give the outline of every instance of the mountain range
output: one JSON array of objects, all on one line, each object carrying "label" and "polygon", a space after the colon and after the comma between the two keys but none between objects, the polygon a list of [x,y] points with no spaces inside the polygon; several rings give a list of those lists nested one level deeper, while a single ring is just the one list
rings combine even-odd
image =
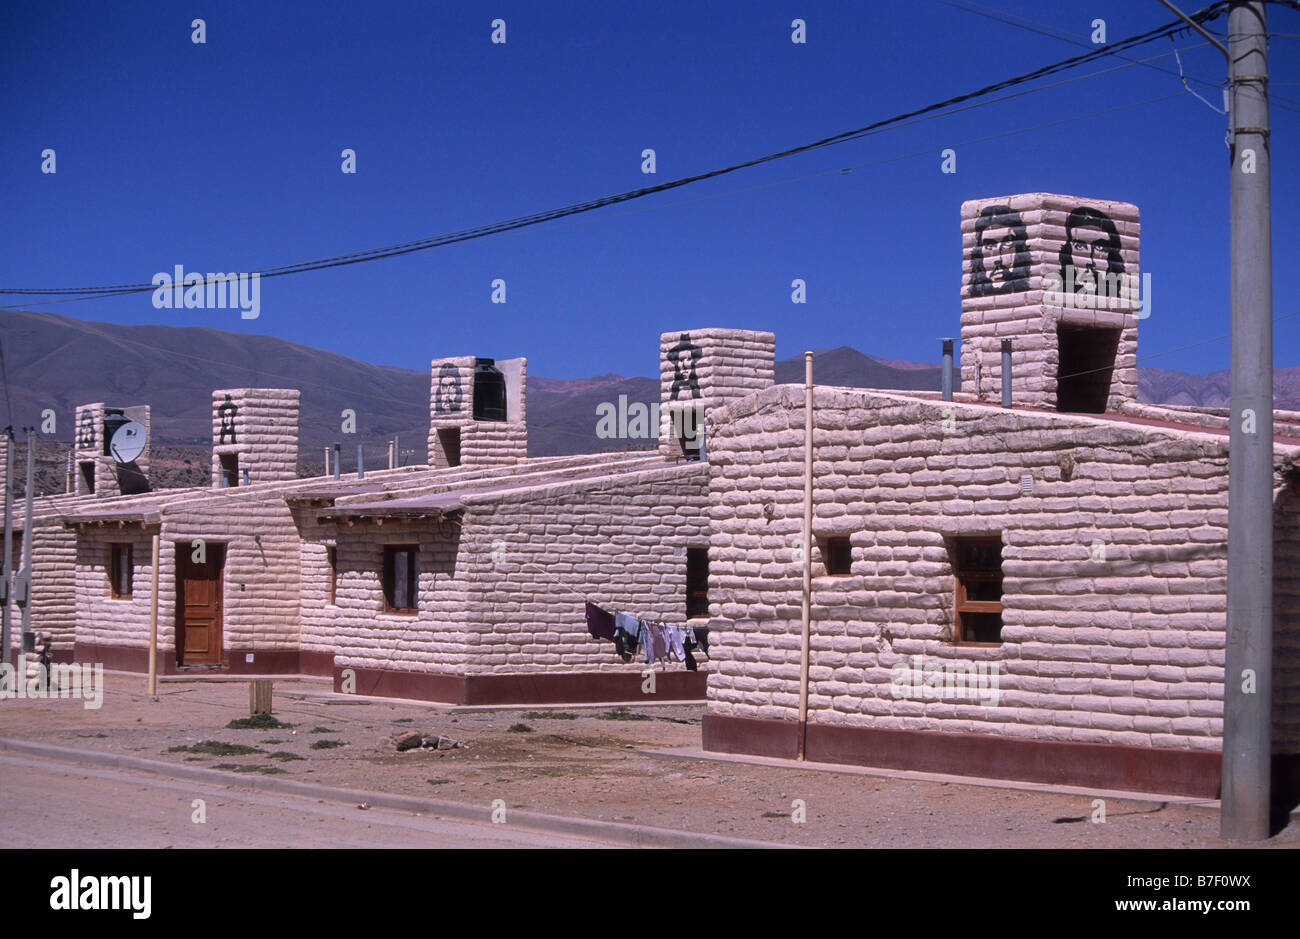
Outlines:
[{"label": "mountain range", "polygon": [[[5,368],[5,423],[37,424],[44,409],[53,409],[58,420],[53,439],[70,442],[74,407],[99,400],[114,406],[150,404],[156,485],[191,484],[207,480],[212,389],[235,387],[288,387],[302,390],[301,459],[303,472],[321,472],[324,448],[340,439],[341,411],[355,410],[358,432],[345,447],[344,469],[351,468],[355,443],[363,444],[373,467],[387,461],[387,441],[397,435],[405,463],[425,461],[430,377],[427,372],[372,364],[272,337],[232,333],[203,327],[130,326],[84,321],[55,314],[0,310],[0,350]],[[596,407],[626,394],[629,402],[658,401],[658,377],[625,377],[611,372],[589,378],[557,379],[528,375],[527,400],[530,454],[536,456],[651,447],[650,441],[603,440],[596,436]],[[817,384],[918,390],[940,388],[939,365],[886,360],[843,346],[819,351],[815,359]],[[1141,401],[1219,407],[1227,405],[1229,386],[1227,371],[1199,375],[1139,366],[1139,392]],[[1300,367],[1275,370],[1276,407],[1300,411]],[[62,487],[62,465],[52,454],[41,460],[42,492]],[[776,362],[777,383],[802,383],[804,366],[801,356]]]}]

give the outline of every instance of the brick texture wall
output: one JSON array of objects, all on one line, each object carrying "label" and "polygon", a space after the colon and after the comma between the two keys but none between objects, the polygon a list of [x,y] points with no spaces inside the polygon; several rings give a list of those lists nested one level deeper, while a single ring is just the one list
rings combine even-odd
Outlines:
[{"label": "brick texture wall", "polygon": [[[814,534],[849,536],[853,558],[850,577],[828,577],[815,542],[809,719],[877,727],[1212,750],[1221,746],[1227,525],[1227,436],[1132,425],[1100,418],[1004,410],[971,403],[928,402],[886,393],[817,388]],[[802,573],[796,550],[802,524],[803,390],[782,385],[726,408],[710,446],[711,584],[714,667],[709,682],[709,712],[727,716],[797,719]],[[1300,567],[1300,511],[1279,476],[1277,625],[1277,748],[1300,751]],[[954,577],[946,537],[1000,534],[1004,580],[1002,646],[977,648],[952,644]],[[1000,702],[995,708],[961,700],[906,700],[892,695],[890,668],[917,655],[930,661],[995,662],[1000,670]],[[1295,461],[1300,449],[1278,446],[1279,462]]]}]

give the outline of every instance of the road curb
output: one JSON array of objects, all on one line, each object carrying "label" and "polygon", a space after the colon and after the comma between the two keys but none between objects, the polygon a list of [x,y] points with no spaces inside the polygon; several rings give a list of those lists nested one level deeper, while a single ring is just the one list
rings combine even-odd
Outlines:
[{"label": "road curb", "polygon": [[[132,770],[159,776],[306,797],[354,806],[364,803],[374,807],[481,823],[491,821],[491,808],[401,795],[335,788],[324,785],[182,765],[120,754],[111,754],[22,740],[0,738],[0,750],[40,757],[62,763],[90,765]],[[717,849],[766,849],[795,848],[799,846],[603,821],[552,815],[509,809],[506,816],[510,825],[534,831],[595,839],[638,848]]]}]

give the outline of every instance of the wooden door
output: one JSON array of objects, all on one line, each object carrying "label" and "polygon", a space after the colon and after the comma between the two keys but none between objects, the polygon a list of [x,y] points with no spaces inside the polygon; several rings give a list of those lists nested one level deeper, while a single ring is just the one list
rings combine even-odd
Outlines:
[{"label": "wooden door", "polygon": [[177,643],[178,665],[221,665],[222,637],[222,595],[224,555],[224,546],[210,543],[206,545],[206,563],[194,563],[189,543],[177,543]]}]

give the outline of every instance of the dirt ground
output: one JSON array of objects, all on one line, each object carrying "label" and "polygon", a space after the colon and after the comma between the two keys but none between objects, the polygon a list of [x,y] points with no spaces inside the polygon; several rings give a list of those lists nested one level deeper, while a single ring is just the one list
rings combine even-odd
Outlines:
[{"label": "dirt ground", "polygon": [[[1104,824],[1092,823],[1094,796],[1078,795],[658,755],[646,750],[699,747],[703,705],[579,708],[457,709],[327,694],[327,684],[277,679],[273,715],[292,726],[278,729],[227,729],[230,720],[248,717],[248,681],[170,681],[159,683],[158,701],[149,700],[142,676],[106,672],[104,704],[96,711],[75,700],[0,700],[0,736],[246,773],[264,773],[342,788],[410,795],[485,807],[500,798],[514,809],[809,846],[852,847],[1184,848],[1230,846],[1218,838],[1218,813],[1185,804],[1106,799]],[[458,748],[395,752],[392,735],[410,731],[456,739]],[[1300,822],[1293,822],[1266,846],[1300,848]],[[794,800],[805,802],[806,822],[792,821]],[[255,752],[222,752],[228,747],[199,746],[207,740]]]}]

